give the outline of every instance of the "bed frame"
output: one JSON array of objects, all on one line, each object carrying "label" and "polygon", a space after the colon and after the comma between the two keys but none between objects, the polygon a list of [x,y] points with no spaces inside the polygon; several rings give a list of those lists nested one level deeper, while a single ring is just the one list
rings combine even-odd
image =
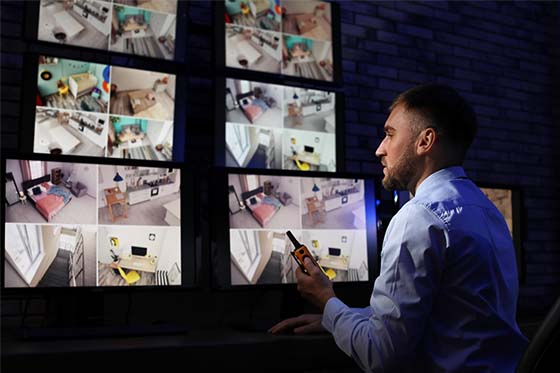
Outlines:
[{"label": "bed frame", "polygon": [[262,186],[250,191],[241,193],[242,202],[249,198],[260,193],[263,193],[263,186]]},{"label": "bed frame", "polygon": [[[40,184],[44,182],[48,182],[52,180],[49,174],[46,175],[42,177],[22,182],[22,186],[24,193],[26,193],[28,189]],[[31,199],[30,199],[33,204],[36,202]]]}]

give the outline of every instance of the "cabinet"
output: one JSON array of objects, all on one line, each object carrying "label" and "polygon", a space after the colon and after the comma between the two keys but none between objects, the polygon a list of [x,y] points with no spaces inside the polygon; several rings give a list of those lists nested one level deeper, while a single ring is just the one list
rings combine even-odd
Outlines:
[{"label": "cabinet", "polygon": [[51,181],[52,183],[57,185],[61,183],[62,179],[62,170],[59,168],[53,168],[51,171]]},{"label": "cabinet", "polygon": [[145,188],[147,189],[143,189],[134,191],[129,191],[128,194],[128,201],[130,205],[146,201],[151,199],[151,198],[150,194],[151,190],[150,188]]}]

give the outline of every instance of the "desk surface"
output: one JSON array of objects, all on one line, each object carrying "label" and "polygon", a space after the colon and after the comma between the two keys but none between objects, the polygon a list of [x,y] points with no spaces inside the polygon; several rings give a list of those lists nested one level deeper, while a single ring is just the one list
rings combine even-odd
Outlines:
[{"label": "desk surface", "polygon": [[130,269],[148,272],[155,273],[156,271],[157,263],[158,259],[157,256],[151,257],[153,256],[145,256],[130,255],[121,257],[118,263],[122,268]]},{"label": "desk surface", "polygon": [[321,371],[335,372],[342,371],[347,372],[354,371],[359,372],[355,363],[338,348],[330,334],[306,335],[273,335],[263,332],[240,331],[228,329],[194,330],[186,334],[125,337],[101,337],[67,339],[25,340],[13,337],[3,343],[2,354],[2,365],[6,367],[6,371],[31,371],[31,368],[60,367],[61,358],[66,366],[83,366],[84,361],[90,369],[107,369],[107,364],[111,361],[111,368],[124,368],[145,371],[156,362],[177,363],[189,368],[188,371],[213,371],[221,367],[227,367],[228,371],[260,372],[265,371],[314,371],[322,367]]},{"label": "desk surface", "polygon": [[318,261],[321,266],[334,269],[343,270],[348,270],[349,266],[349,261],[347,257],[345,256],[333,257],[335,256],[327,256],[325,257],[321,257]]},{"label": "desk surface", "polygon": [[310,164],[319,166],[320,164],[320,154],[318,153],[309,153],[303,152],[291,157],[293,159],[297,158],[299,161],[308,163]]}]

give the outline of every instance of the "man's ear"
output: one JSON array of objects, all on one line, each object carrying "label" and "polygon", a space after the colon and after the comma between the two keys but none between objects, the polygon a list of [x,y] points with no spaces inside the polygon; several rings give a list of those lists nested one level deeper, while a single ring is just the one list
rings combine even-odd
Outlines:
[{"label": "man's ear", "polygon": [[428,153],[432,150],[437,139],[437,133],[434,128],[428,127],[420,132],[417,139],[416,146],[416,151],[418,155],[424,155]]}]

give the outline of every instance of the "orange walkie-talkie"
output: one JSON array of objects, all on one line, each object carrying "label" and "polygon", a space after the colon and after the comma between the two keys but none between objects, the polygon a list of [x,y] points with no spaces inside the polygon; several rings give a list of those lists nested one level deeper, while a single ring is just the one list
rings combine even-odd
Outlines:
[{"label": "orange walkie-talkie", "polygon": [[303,262],[305,257],[308,257],[315,265],[319,267],[324,274],[330,279],[332,279],[332,275],[325,271],[314,258],[306,246],[301,244],[297,240],[291,232],[292,231],[287,231],[286,233],[288,237],[294,246],[296,248],[290,252],[298,264],[301,269],[304,273],[309,274],[305,268]]}]

